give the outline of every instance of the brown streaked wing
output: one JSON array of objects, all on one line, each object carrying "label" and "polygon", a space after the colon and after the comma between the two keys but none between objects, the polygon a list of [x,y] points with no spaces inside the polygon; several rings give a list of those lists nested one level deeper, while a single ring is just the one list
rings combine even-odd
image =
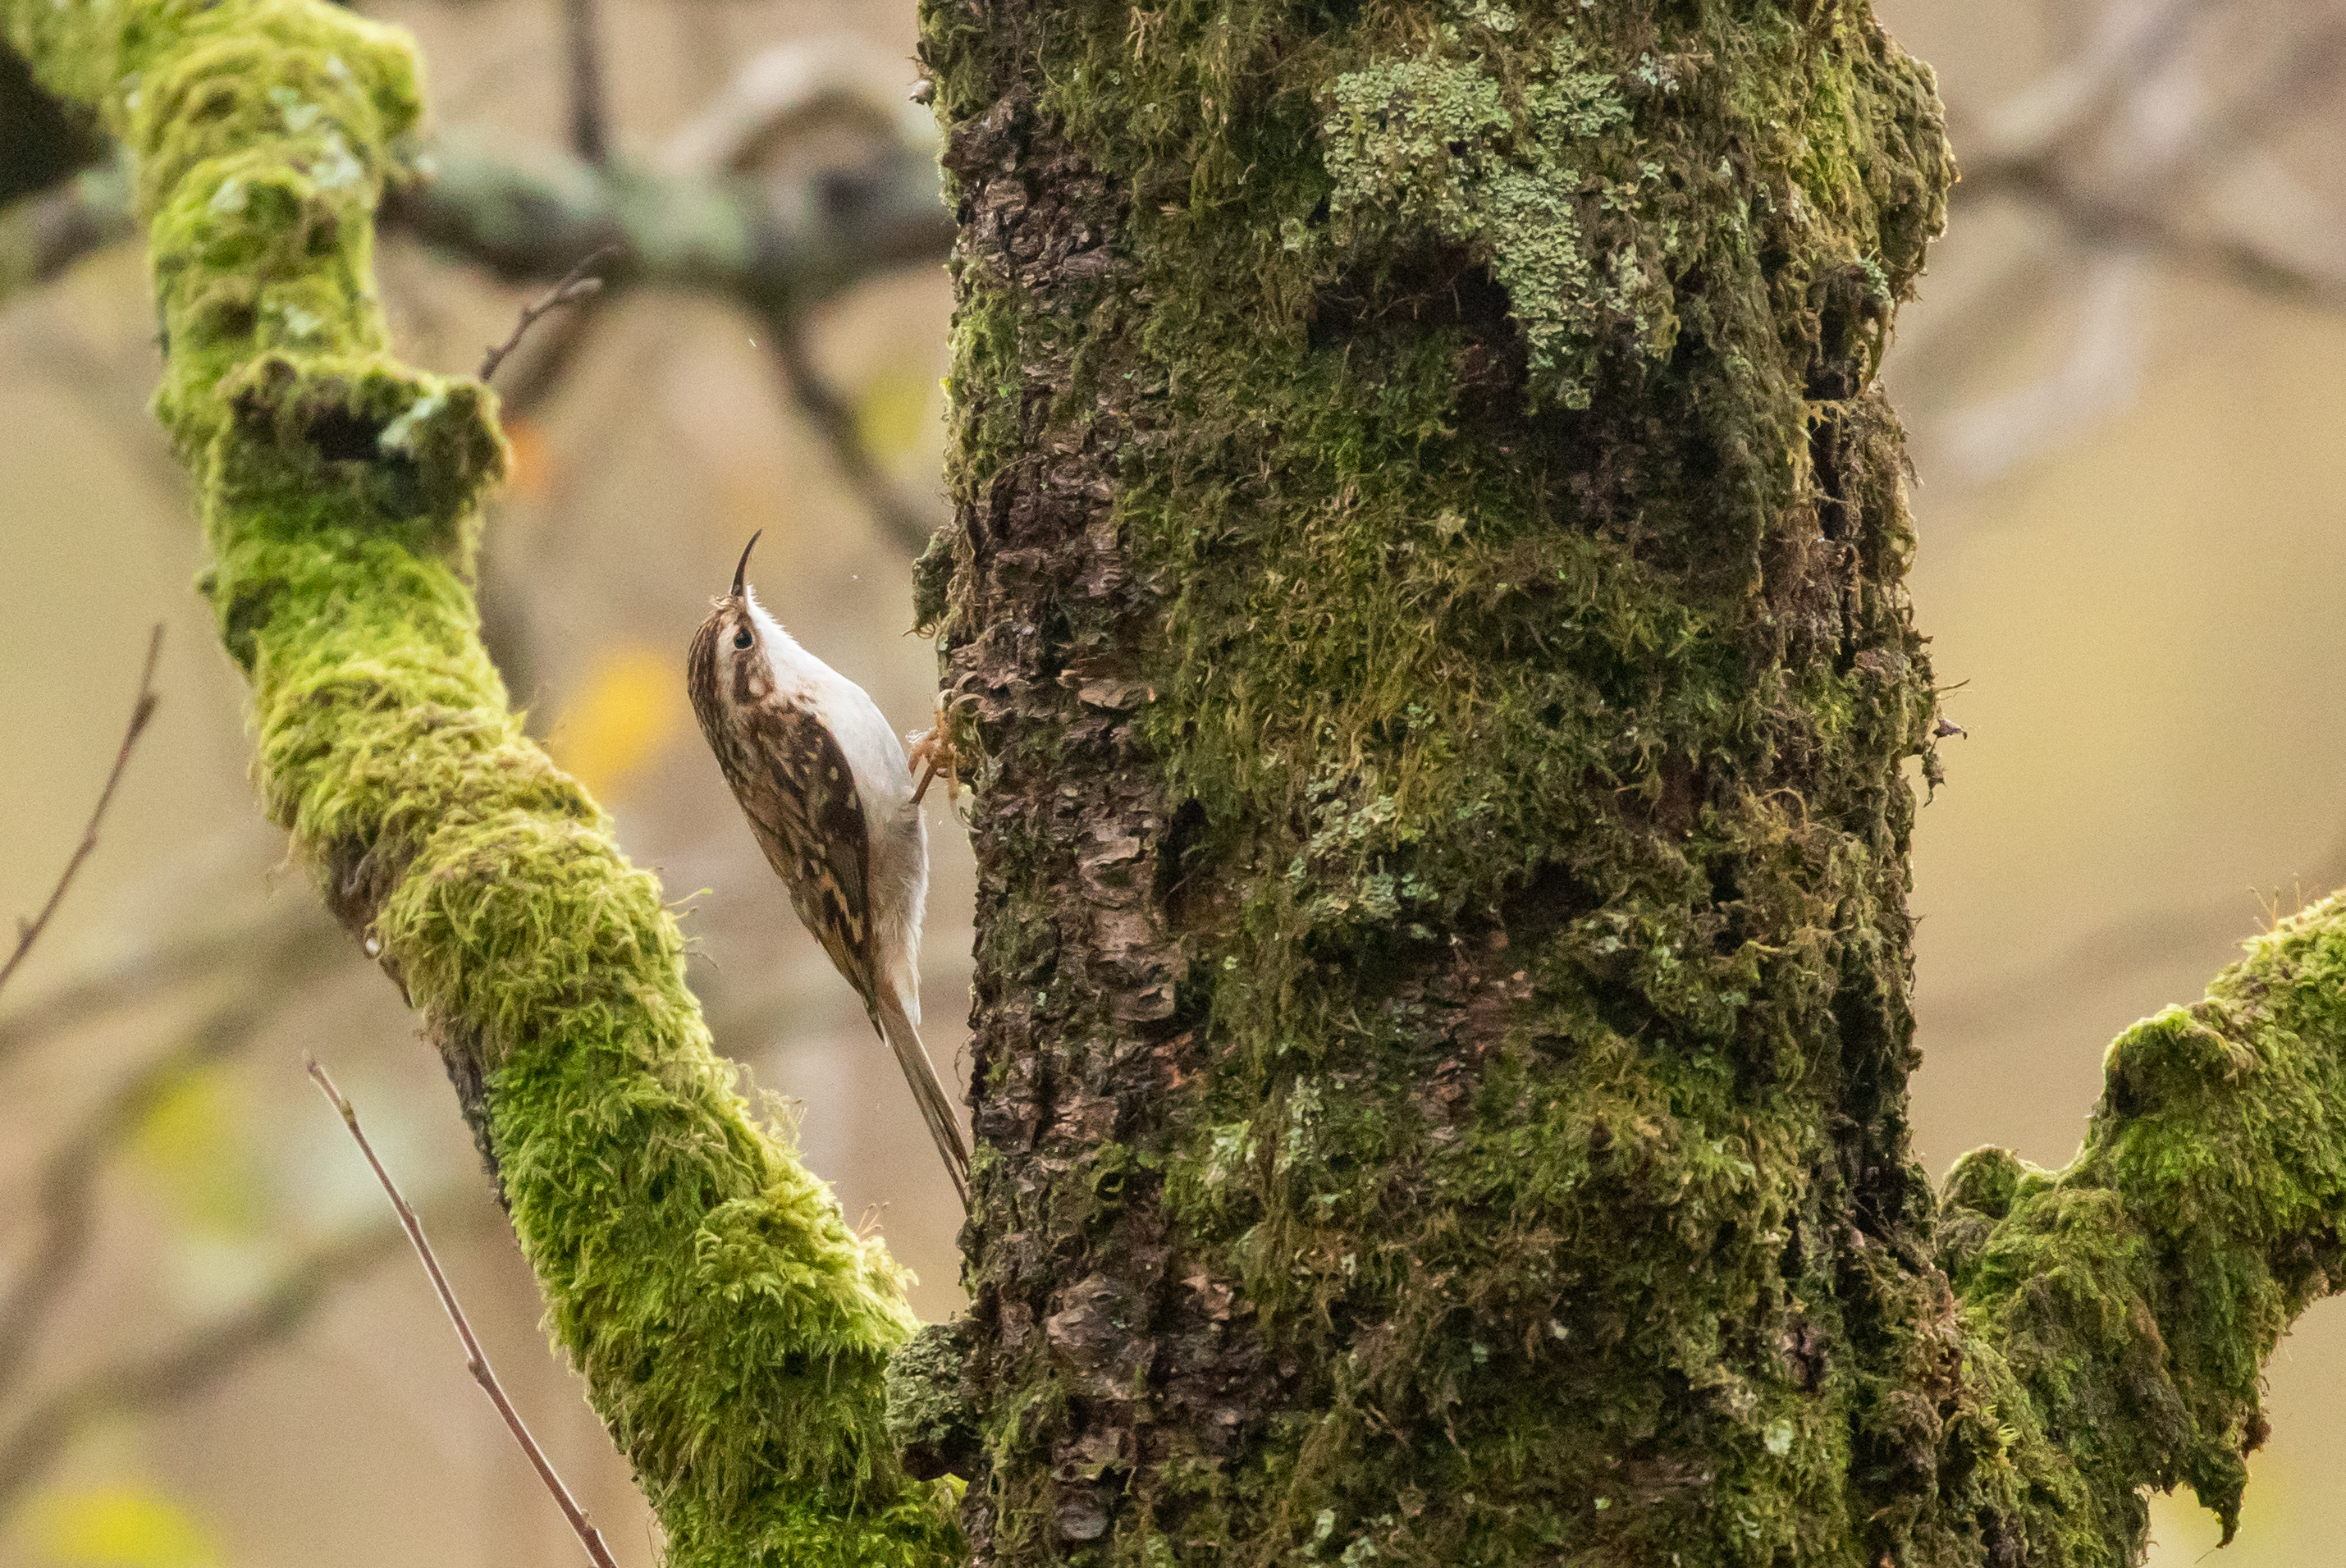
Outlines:
[{"label": "brown streaked wing", "polygon": [[867,890],[870,847],[865,820],[848,762],[827,728],[800,708],[770,701],[740,715],[754,731],[750,752],[768,765],[748,769],[737,791],[770,863],[789,886],[795,912],[868,1003],[874,993],[872,921]]}]

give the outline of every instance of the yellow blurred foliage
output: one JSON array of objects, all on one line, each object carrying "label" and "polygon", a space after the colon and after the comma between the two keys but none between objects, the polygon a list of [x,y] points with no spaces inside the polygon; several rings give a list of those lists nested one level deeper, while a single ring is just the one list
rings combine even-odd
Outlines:
[{"label": "yellow blurred foliage", "polygon": [[640,642],[627,641],[607,646],[598,653],[576,699],[563,709],[549,737],[548,748],[556,759],[600,799],[621,799],[629,778],[652,760],[683,727],[688,708],[679,661],[674,654]]},{"label": "yellow blurred foliage", "polygon": [[130,1149],[137,1165],[148,1176],[183,1222],[199,1228],[233,1236],[251,1236],[264,1224],[268,1207],[231,1079],[216,1068],[186,1073],[166,1092],[137,1128]]},{"label": "yellow blurred foliage", "polygon": [[46,1495],[35,1502],[31,1519],[33,1547],[43,1561],[66,1568],[210,1568],[222,1559],[209,1532],[182,1508],[158,1493],[133,1486]]}]

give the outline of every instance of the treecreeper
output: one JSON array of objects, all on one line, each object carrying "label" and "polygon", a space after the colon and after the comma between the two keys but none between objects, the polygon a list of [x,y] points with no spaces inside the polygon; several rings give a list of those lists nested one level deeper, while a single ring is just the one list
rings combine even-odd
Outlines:
[{"label": "treecreeper", "polygon": [[758,601],[745,576],[759,535],[751,535],[726,596],[717,599],[693,638],[688,659],[688,690],[701,728],[769,863],[786,883],[798,917],[859,994],[876,1030],[896,1056],[958,1195],[966,1205],[969,1153],[946,1090],[919,1036],[918,951],[928,877],[927,833],[920,804],[938,767],[943,727],[915,739],[912,757],[867,692],[801,646]]}]

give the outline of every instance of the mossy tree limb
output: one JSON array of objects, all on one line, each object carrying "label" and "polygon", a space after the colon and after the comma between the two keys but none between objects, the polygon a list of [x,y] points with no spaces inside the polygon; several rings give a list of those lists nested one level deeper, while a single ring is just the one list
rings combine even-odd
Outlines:
[{"label": "mossy tree limb", "polygon": [[6,0],[5,36],[48,91],[89,108],[132,156],[138,209],[148,227],[168,367],[156,408],[198,484],[210,564],[203,580],[228,649],[252,679],[264,799],[319,876],[325,899],[424,1012],[547,1299],[553,1326],[656,1506],[678,1563],[948,1562],[955,1535],[931,1487],[904,1479],[882,1431],[884,1363],[913,1327],[896,1267],[843,1224],[833,1197],[746,1113],[683,982],[681,942],[654,880],[624,861],[600,809],[525,738],[478,641],[468,579],[482,490],[503,468],[492,397],[476,384],[422,374],[392,358],[371,278],[372,215],[385,181],[399,179],[420,107],[414,62],[403,36],[311,0]]},{"label": "mossy tree limb", "polygon": [[2078,1156],[2060,1173],[2038,1170],[2000,1148],[1975,1151],[1958,1163],[1948,1182],[1940,1249],[1976,1339],[1996,1351],[1994,1371],[2044,1429],[2074,1481],[2064,1488],[2110,1540],[2139,1542],[2147,1524],[2139,1487],[2188,1484],[2232,1535],[2246,1480],[2244,1459],[2267,1435],[2259,1398],[2259,1369],[2295,1316],[2346,1281],[2346,908],[2334,897],[2276,925],[2191,1008],[2169,1008],[2123,1033],[2107,1052],[2105,1092]]},{"label": "mossy tree limb", "polygon": [[1903,587],[1912,546],[1899,427],[1872,378],[1953,178],[1933,83],[1857,3],[1229,1],[1117,10],[1025,0],[926,0],[923,25],[959,210],[954,529],[925,563],[923,593],[974,719],[981,876],[970,1320],[898,1372],[928,1386],[915,1448],[974,1477],[964,1513],[981,1563],[2118,1565],[2142,1549],[2141,1488],[2188,1481],[2229,1511],[2255,1420],[2255,1368],[2290,1311],[2327,1287],[2341,1204],[2331,938],[2282,939],[2201,1010],[2122,1041],[2095,1141],[2059,1179],[1975,1158],[1947,1217],[1908,1148],[1911,773],[1933,780],[1932,673]]}]

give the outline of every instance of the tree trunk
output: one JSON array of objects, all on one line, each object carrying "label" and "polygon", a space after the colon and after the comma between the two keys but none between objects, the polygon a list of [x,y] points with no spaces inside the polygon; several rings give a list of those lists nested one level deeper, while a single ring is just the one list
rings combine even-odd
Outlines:
[{"label": "tree trunk", "polygon": [[929,0],[923,31],[959,205],[954,528],[924,579],[982,753],[974,1099],[983,1154],[968,1242],[964,1517],[980,1561],[1769,1563],[1997,1560],[1993,1517],[1957,1512],[1937,1470],[1965,1394],[1952,1293],[1932,1259],[1932,1190],[1908,1153],[1910,758],[1930,769],[1933,693],[1902,584],[1912,546],[1899,429],[1872,377],[1953,178],[1932,79],[1857,5],[1229,4],[1111,15],[1093,5]]}]

